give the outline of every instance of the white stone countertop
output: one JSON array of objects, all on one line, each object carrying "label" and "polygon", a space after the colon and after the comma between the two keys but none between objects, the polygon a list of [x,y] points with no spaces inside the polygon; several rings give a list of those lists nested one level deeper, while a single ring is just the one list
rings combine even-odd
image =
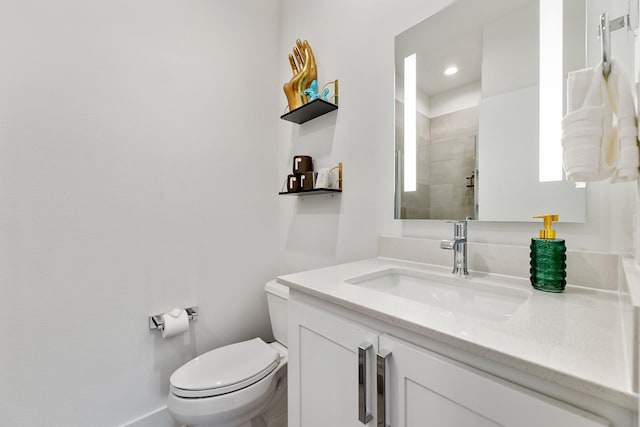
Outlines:
[{"label": "white stone countertop", "polygon": [[510,317],[503,319],[481,319],[460,313],[455,313],[396,296],[347,283],[349,279],[389,268],[404,268],[436,274],[451,278],[450,268],[386,258],[375,258],[280,276],[277,281],[290,288],[383,321],[530,374],[603,399],[629,409],[637,410],[638,399],[632,388],[632,371],[626,359],[618,296],[616,292],[568,285],[563,293],[548,293],[533,289],[527,279],[471,271],[469,277],[493,282],[503,286],[530,291],[530,296]]}]

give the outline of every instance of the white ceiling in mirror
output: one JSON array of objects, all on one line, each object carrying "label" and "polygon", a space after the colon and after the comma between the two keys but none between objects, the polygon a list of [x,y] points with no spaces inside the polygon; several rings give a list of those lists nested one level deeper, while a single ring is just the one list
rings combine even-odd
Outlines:
[{"label": "white ceiling in mirror", "polygon": [[[418,24],[408,29],[397,37],[402,37],[401,43],[396,42],[395,51],[395,63],[413,53],[417,53],[418,67],[423,73],[418,84],[418,89],[428,95],[436,95],[467,84],[480,81],[482,61],[482,29],[484,25],[512,9],[517,8],[532,0],[487,0],[489,1],[457,2],[437,14],[437,19],[429,21],[429,25]],[[458,71],[454,78],[449,78],[441,72],[452,64],[457,65]],[[396,66],[396,74],[401,73],[400,67]]]},{"label": "white ceiling in mirror", "polygon": [[[396,219],[461,219],[470,215],[473,219],[492,221],[533,221],[532,216],[541,213],[559,213],[561,221],[585,222],[585,190],[567,182],[539,183],[539,122],[540,6],[538,0],[457,0],[446,8],[395,37],[396,89],[396,163],[398,172],[403,170],[405,124],[403,74],[404,58],[415,53],[417,57],[417,93],[416,189],[410,192],[402,191],[402,176],[396,175]],[[585,0],[564,0],[565,18],[582,23],[570,26],[573,32],[569,37],[564,29],[565,50],[570,40],[571,58],[564,56],[564,64],[558,64],[558,74],[584,67],[585,26]],[[444,75],[443,70],[453,64],[460,70],[452,76]]]}]

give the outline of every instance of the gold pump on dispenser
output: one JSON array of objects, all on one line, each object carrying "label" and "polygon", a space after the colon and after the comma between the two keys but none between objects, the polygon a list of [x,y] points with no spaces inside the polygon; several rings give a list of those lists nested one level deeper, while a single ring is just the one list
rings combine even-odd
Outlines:
[{"label": "gold pump on dispenser", "polygon": [[539,231],[539,238],[532,238],[530,248],[530,280],[533,287],[539,290],[558,293],[563,291],[566,285],[566,248],[564,239],[556,239],[556,231],[551,228],[553,222],[558,220],[559,216],[555,214],[542,215],[534,216],[534,218],[542,218],[544,222],[544,228]]},{"label": "gold pump on dispenser", "polygon": [[539,235],[539,239],[555,239],[556,234],[555,230],[551,229],[552,222],[558,222],[559,215],[554,214],[552,215],[542,215],[534,216],[534,218],[542,218],[544,221],[544,228],[540,230]]}]

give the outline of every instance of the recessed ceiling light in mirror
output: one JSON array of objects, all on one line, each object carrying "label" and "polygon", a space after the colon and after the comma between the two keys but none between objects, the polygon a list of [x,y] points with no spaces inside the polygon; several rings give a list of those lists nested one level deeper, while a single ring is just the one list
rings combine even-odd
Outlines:
[{"label": "recessed ceiling light in mirror", "polygon": [[458,68],[455,66],[450,66],[444,70],[443,74],[447,76],[451,76],[457,73],[458,72]]}]

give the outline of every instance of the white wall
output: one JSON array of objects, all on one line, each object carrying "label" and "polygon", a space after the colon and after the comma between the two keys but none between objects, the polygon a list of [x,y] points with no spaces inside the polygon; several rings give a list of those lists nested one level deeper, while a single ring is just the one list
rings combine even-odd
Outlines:
[{"label": "white wall", "polygon": [[482,99],[487,98],[538,85],[539,79],[539,5],[537,1],[529,1],[508,13],[502,14],[492,22],[488,22],[483,25],[482,40]]},{"label": "white wall", "polygon": [[[316,2],[309,0],[283,0],[279,58],[280,81],[285,82],[291,77],[286,58],[297,38],[308,39],[314,51],[318,65],[318,77],[321,82],[340,79],[340,110],[300,126],[282,122],[279,127],[279,174],[282,181],[289,172],[291,157],[296,154],[311,154],[319,167],[327,167],[340,161],[344,163],[344,192],[339,196],[308,196],[301,199],[288,196],[280,200],[280,270],[284,273],[376,255],[377,234],[400,230],[393,222],[394,90],[393,44],[395,35],[447,4],[446,0],[425,2],[408,0],[390,2],[357,0],[346,2],[335,0]],[[286,99],[281,94],[280,103],[284,109]]]},{"label": "white wall", "polygon": [[437,95],[431,96],[429,100],[429,118],[437,117],[465,109],[476,107],[480,104],[481,96],[481,89],[480,80]]},{"label": "white wall", "polygon": [[[278,72],[270,65],[277,55],[278,1],[249,0],[234,2],[147,0],[134,1],[28,0],[3,3],[0,19],[0,313],[0,412],[3,426],[114,426],[165,405],[169,374],[197,352],[258,335],[270,338],[263,283],[277,273],[277,145],[275,139],[279,112]],[[147,329],[147,315],[193,304],[200,305],[201,315],[190,334],[164,341]]]},{"label": "white wall", "polygon": [[[336,0],[320,3],[307,0],[283,0],[283,23],[280,44],[280,78],[283,82],[289,78],[286,56],[296,38],[307,38],[314,49],[319,66],[319,78],[323,81],[341,78],[340,108],[335,116],[321,118],[302,126],[281,124],[279,130],[279,171],[282,181],[288,171],[292,154],[310,154],[320,160],[322,166],[343,161],[345,166],[344,192],[341,196],[327,199],[320,198],[289,199],[281,201],[281,272],[294,271],[374,255],[375,237],[380,234],[432,238],[450,238],[452,226],[441,221],[399,221],[393,219],[394,169],[394,132],[393,109],[394,91],[393,40],[395,35],[449,4],[450,0],[427,2],[412,1],[386,2],[351,1],[345,4]],[[556,228],[571,250],[630,251],[633,245],[631,225],[635,205],[633,184],[611,184],[605,182],[590,184],[587,190],[587,224],[559,224]],[[474,222],[469,227],[470,239],[479,242],[491,242],[526,246],[541,226],[535,223],[501,222]]]}]

